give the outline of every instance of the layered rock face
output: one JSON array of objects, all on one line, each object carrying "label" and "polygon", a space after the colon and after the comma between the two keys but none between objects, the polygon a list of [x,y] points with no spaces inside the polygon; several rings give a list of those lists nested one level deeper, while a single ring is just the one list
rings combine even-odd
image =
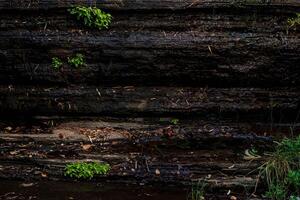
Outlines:
[{"label": "layered rock face", "polygon": [[[250,162],[244,152],[252,148],[264,150],[272,146],[274,138],[295,135],[299,131],[300,99],[300,55],[299,26],[289,27],[286,21],[300,11],[300,2],[296,0],[245,1],[229,0],[139,0],[69,1],[65,0],[9,1],[0,0],[0,110],[1,116],[0,129],[0,177],[12,179],[37,179],[66,180],[63,173],[66,163],[93,160],[107,162],[113,167],[107,176],[96,177],[95,180],[132,183],[160,183],[187,184],[194,180],[204,179],[209,183],[211,191],[222,194],[229,189],[239,193],[254,187],[258,177],[254,170],[264,161],[263,157]],[[67,9],[75,5],[96,6],[114,16],[112,23],[106,31],[89,28],[68,13]],[[85,55],[86,65],[77,69],[64,64],[60,70],[54,69],[51,63],[53,56],[64,60],[78,53]]]}]

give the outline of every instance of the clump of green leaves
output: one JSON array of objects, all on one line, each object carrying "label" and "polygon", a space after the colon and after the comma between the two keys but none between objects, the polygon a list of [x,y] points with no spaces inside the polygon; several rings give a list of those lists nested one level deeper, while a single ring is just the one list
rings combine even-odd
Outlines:
[{"label": "clump of green leaves", "polygon": [[68,58],[68,63],[72,66],[76,68],[78,68],[84,65],[85,65],[84,56],[81,54],[76,54],[74,57]]},{"label": "clump of green leaves", "polygon": [[95,162],[88,163],[84,162],[78,162],[80,163],[75,163],[67,164],[65,168],[65,176],[68,176],[72,178],[81,179],[91,179],[96,175],[104,175],[108,173],[110,169],[110,165],[108,164],[99,163]]},{"label": "clump of green leaves", "polygon": [[298,196],[292,196],[294,195],[290,196],[289,200],[300,200],[300,196],[296,197]]},{"label": "clump of green leaves", "polygon": [[287,194],[286,195],[286,190],[284,186],[277,184],[272,184],[269,186],[269,190],[266,193],[266,197],[267,197],[273,200],[281,200],[285,199],[285,198]]},{"label": "clump of green leaves", "polygon": [[52,60],[52,67],[55,69],[60,69],[60,68],[63,64],[62,60],[56,57],[53,57]]},{"label": "clump of green leaves", "polygon": [[75,15],[76,16],[78,20],[83,20],[83,21],[86,26],[96,28],[100,30],[103,29],[107,29],[111,23],[112,17],[110,14],[106,13],[99,9],[95,7],[76,6],[68,10],[71,15]]},{"label": "clump of green leaves", "polygon": [[198,181],[198,182],[193,184],[190,192],[187,199],[190,200],[204,200],[205,198],[205,191],[207,184],[206,182],[202,181]]},{"label": "clump of green leaves", "polygon": [[283,200],[287,198],[287,195],[291,196],[296,195],[300,195],[300,136],[294,139],[284,139],[276,146],[275,151],[271,153],[266,163],[263,164],[260,168],[260,176],[265,179],[269,189],[266,195],[273,199],[279,200]]},{"label": "clump of green leaves", "polygon": [[293,189],[296,191],[300,191],[300,170],[292,170],[288,172],[287,178],[287,182],[292,188]]},{"label": "clump of green leaves", "polygon": [[293,27],[297,25],[300,25],[300,13],[296,13],[296,17],[292,18],[289,18],[287,22],[289,27],[291,27],[289,28]]}]

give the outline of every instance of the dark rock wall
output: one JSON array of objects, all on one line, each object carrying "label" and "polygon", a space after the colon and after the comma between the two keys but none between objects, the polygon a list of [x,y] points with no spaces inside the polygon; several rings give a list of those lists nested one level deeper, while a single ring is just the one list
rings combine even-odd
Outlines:
[{"label": "dark rock wall", "polygon": [[[194,178],[202,178],[212,174],[211,184],[217,188],[241,187],[246,179],[252,187],[256,178],[247,174],[260,164],[260,160],[254,165],[246,166],[242,151],[258,144],[262,149],[270,146],[272,138],[269,136],[297,134],[299,128],[300,104],[300,55],[299,27],[288,28],[287,19],[295,16],[300,10],[300,1],[296,0],[247,1],[227,0],[205,0],[201,1],[189,0],[134,0],[72,1],[46,0],[34,1],[0,0],[0,109],[3,133],[0,138],[3,149],[0,153],[3,164],[10,173],[0,175],[7,178],[11,177],[14,171],[11,167],[11,163],[20,163],[20,173],[14,176],[21,178],[28,174],[20,160],[25,160],[32,167],[48,166],[49,178],[62,178],[61,173],[65,160],[84,159],[90,158],[108,161],[114,166],[112,175],[104,180],[116,179],[121,180],[189,181]],[[87,2],[112,14],[113,21],[109,29],[100,31],[87,28],[66,11],[73,5],[88,5]],[[86,132],[77,131],[86,128],[84,124],[94,120],[101,120],[101,124],[89,126],[89,131],[94,130],[102,136],[115,135],[117,129],[120,137],[105,141],[106,149],[98,143],[104,142],[99,139],[91,152],[85,155],[79,144],[91,141],[77,136]],[[51,65],[52,56],[64,59],[79,52],[86,56],[86,66],[78,69],[65,65],[61,70],[54,70]],[[44,123],[59,119],[54,125],[41,130],[35,126],[28,129],[14,124],[6,118],[27,120],[38,117]],[[23,153],[11,154],[11,145],[16,149],[24,148],[20,142],[28,145]],[[69,126],[60,128],[62,122],[83,119],[72,125],[72,131]],[[68,143],[59,153],[52,155],[49,151],[60,151],[57,145],[62,142]],[[36,145],[41,143],[47,147],[40,154],[36,152]],[[115,157],[106,157],[102,155],[118,154],[122,159]],[[171,123],[173,118],[179,118],[179,123]],[[163,153],[157,151],[156,146],[163,149]],[[166,144],[165,135],[171,137]],[[124,124],[121,128],[113,123]],[[62,136],[57,133],[56,128],[61,131]],[[124,145],[122,151],[119,146],[113,144]],[[160,170],[162,174],[157,174],[156,168]],[[187,158],[190,152],[196,153]],[[31,133],[38,131],[37,136]],[[63,136],[71,134],[70,138]]]}]

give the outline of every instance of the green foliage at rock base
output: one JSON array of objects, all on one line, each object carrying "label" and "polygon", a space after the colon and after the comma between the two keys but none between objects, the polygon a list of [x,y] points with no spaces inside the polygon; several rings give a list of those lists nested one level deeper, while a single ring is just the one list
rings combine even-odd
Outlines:
[{"label": "green foliage at rock base", "polygon": [[268,191],[266,192],[266,196],[272,199],[279,200],[283,200],[290,199],[296,197],[300,195],[300,136],[293,139],[285,139],[278,143],[274,151],[270,155],[267,161],[260,168],[260,175],[266,182],[268,186]]},{"label": "green foliage at rock base", "polygon": [[190,193],[188,195],[187,200],[204,200],[205,198],[205,192],[207,184],[206,182],[202,181],[198,181],[197,183],[193,183],[192,186]]}]

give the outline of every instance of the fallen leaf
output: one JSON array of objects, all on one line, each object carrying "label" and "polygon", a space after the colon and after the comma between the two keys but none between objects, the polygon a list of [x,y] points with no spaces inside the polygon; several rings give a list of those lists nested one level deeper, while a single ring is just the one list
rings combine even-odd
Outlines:
[{"label": "fallen leaf", "polygon": [[211,54],[213,54],[211,47],[208,45],[208,48]]},{"label": "fallen leaf", "polygon": [[18,154],[18,151],[13,151],[9,152],[10,155],[14,155]]},{"label": "fallen leaf", "polygon": [[155,172],[156,175],[160,175],[160,173],[159,169],[156,169]]},{"label": "fallen leaf", "polygon": [[231,192],[231,190],[228,190],[227,194],[228,196]]},{"label": "fallen leaf", "polygon": [[30,187],[34,185],[34,183],[23,183],[19,186],[24,187]]},{"label": "fallen leaf", "polygon": [[85,144],[81,145],[81,146],[84,151],[87,151],[91,149],[92,145],[90,144]]},{"label": "fallen leaf", "polygon": [[12,130],[12,127],[6,127],[5,130],[10,131]]},{"label": "fallen leaf", "polygon": [[45,178],[49,176],[48,175],[46,172],[42,172],[41,175],[44,179]]},{"label": "fallen leaf", "polygon": [[232,164],[229,168],[228,166],[228,169],[231,169],[235,167],[234,163],[233,166]]},{"label": "fallen leaf", "polygon": [[232,197],[231,195],[230,200],[237,200],[237,197],[233,196]]}]

